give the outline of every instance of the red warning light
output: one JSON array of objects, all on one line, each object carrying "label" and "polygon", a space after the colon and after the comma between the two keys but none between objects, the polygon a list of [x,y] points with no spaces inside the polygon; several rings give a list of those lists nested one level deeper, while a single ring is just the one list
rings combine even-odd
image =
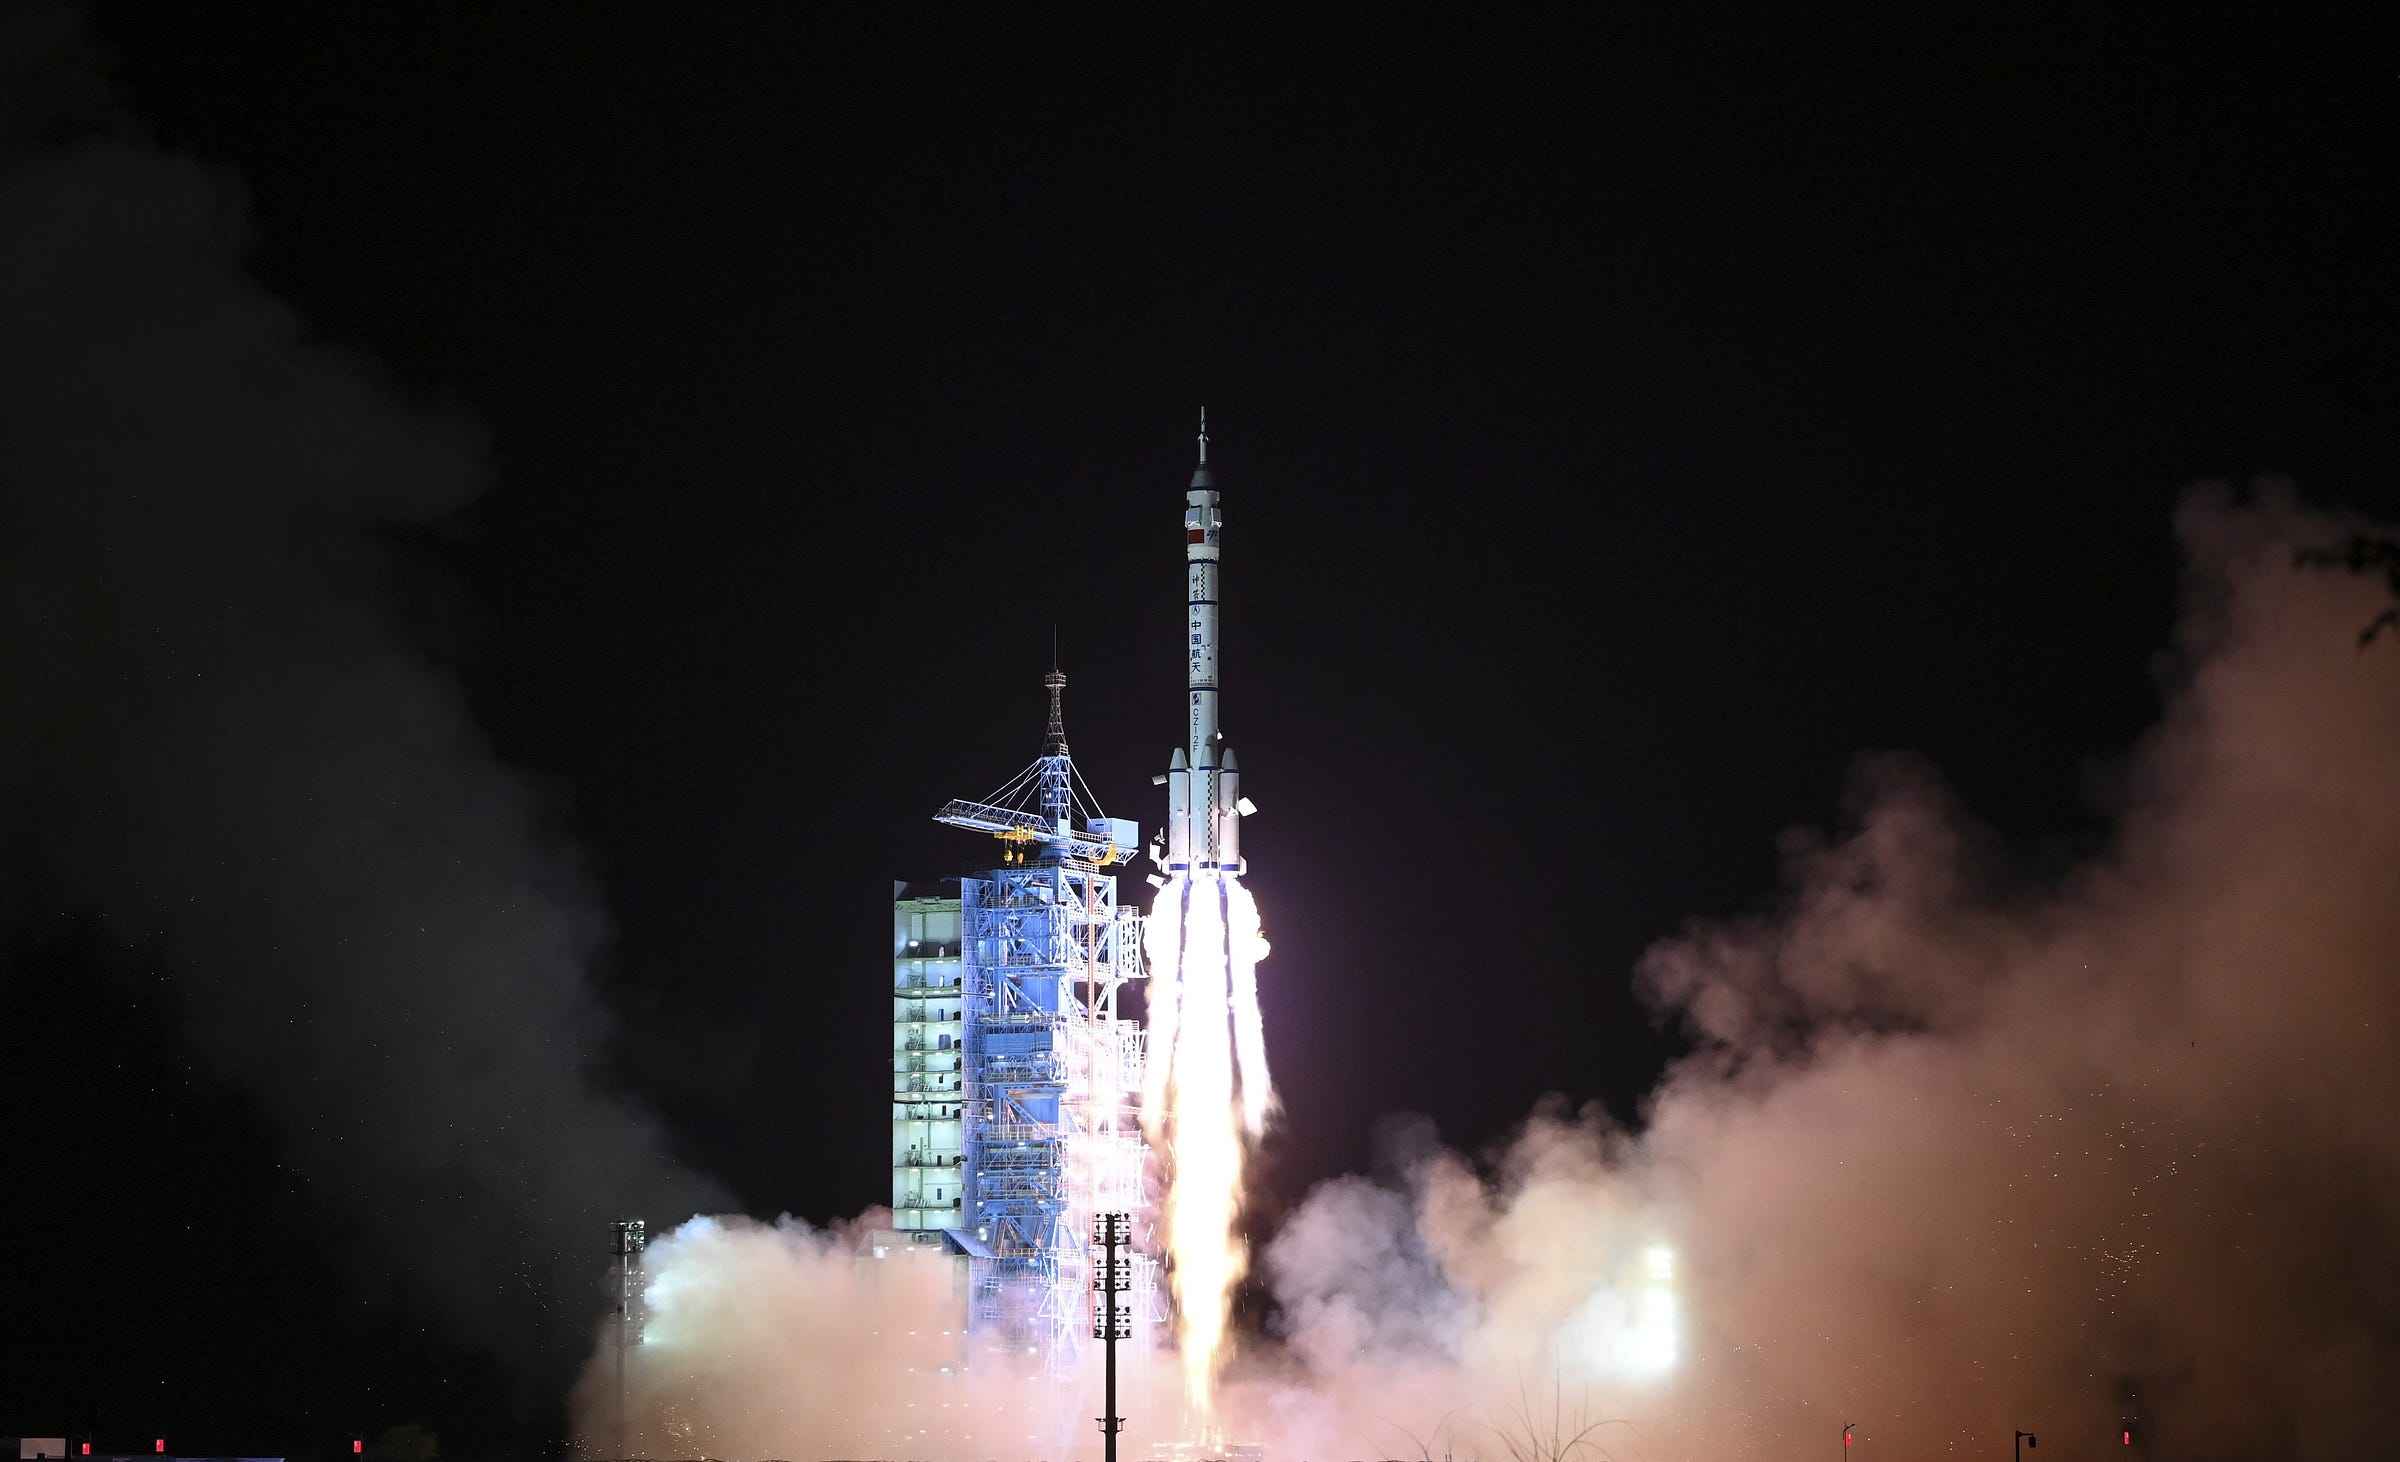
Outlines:
[{"label": "red warning light", "polygon": [[90,1456],[92,1449],[92,1445],[89,1441],[81,1443],[81,1455]]},{"label": "red warning light", "polygon": [[166,1443],[164,1438],[158,1438],[154,1440],[154,1453],[164,1454],[166,1448]]},{"label": "red warning light", "polygon": [[2129,1429],[2122,1431],[2122,1445],[2128,1447],[2131,1445],[2131,1434]]},{"label": "red warning light", "polygon": [[352,1450],[354,1455],[358,1455],[363,1453],[363,1439],[353,1438]]}]

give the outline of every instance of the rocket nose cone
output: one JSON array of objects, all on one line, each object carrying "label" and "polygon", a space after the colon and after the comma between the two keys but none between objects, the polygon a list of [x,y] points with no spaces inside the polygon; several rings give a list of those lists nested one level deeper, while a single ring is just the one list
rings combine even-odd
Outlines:
[{"label": "rocket nose cone", "polygon": [[1214,490],[1216,486],[1211,469],[1204,463],[1196,468],[1190,483],[1192,489]]},{"label": "rocket nose cone", "polygon": [[1193,766],[1200,769],[1213,769],[1216,765],[1213,748],[1203,743],[1194,760]]},{"label": "rocket nose cone", "polygon": [[1220,767],[1225,771],[1231,772],[1238,770],[1238,763],[1234,751],[1229,747],[1224,751],[1219,763]]},{"label": "rocket nose cone", "polygon": [[1170,762],[1170,772],[1179,771],[1188,771],[1188,765],[1183,748],[1178,748],[1173,751]]}]

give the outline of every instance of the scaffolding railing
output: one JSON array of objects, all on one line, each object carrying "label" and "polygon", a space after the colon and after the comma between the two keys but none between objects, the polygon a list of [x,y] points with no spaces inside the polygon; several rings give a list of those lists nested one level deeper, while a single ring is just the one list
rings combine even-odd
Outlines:
[{"label": "scaffolding railing", "polygon": [[1062,1013],[1036,1010],[989,1014],[977,1017],[981,1024],[1012,1029],[1055,1029],[1063,1027],[1070,1017]]},{"label": "scaffolding railing", "polygon": [[1034,1170],[1021,1172],[997,1172],[988,1174],[979,1189],[986,1200],[1032,1201],[1063,1204],[1066,1196],[1064,1183],[1055,1172]]},{"label": "scaffolding railing", "polygon": [[991,1122],[979,1124],[983,1140],[995,1143],[1042,1141],[1053,1140],[1057,1130],[1048,1124]]},{"label": "scaffolding railing", "polygon": [[1059,1056],[999,1057],[986,1056],[979,1063],[978,1072],[981,1079],[987,1082],[1017,1084],[1057,1084],[1066,1081],[1071,1073],[1070,1063]]}]

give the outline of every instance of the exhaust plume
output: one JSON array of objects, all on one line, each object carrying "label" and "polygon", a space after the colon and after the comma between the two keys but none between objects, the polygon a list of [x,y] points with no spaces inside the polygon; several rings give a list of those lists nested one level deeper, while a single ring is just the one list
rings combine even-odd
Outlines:
[{"label": "exhaust plume", "polygon": [[1170,1154],[1164,1228],[1175,1302],[1175,1335],[1194,1424],[1205,1436],[1216,1431],[1215,1385],[1229,1350],[1227,1324],[1232,1293],[1247,1272],[1248,1253],[1235,1227],[1244,1193],[1249,1153],[1276,1107],[1266,1062],[1255,965],[1269,953],[1252,895],[1232,873],[1171,877],[1159,888],[1143,933],[1152,976],[1148,1004],[1154,1022],[1143,1109],[1146,1132],[1153,1144]]}]

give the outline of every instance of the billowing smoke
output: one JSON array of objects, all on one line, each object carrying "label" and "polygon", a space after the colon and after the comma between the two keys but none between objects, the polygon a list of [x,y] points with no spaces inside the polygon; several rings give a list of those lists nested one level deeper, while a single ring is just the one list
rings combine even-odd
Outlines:
[{"label": "billowing smoke", "polygon": [[[1867,761],[1839,833],[1790,839],[1787,886],[1772,914],[1686,930],[1649,953],[1637,978],[1698,1043],[1656,1093],[1638,1133],[1561,1105],[1480,1161],[1403,1128],[1386,1176],[1328,1183],[1305,1202],[1263,1253],[1282,1333],[1236,1358],[1218,1402],[1227,1433],[1284,1457],[1722,1457],[1833,1449],[1846,1422],[1877,1455],[1996,1454],[2021,1427],[2063,1455],[2096,1455],[2130,1429],[2154,1456],[2346,1458],[2389,1450],[2385,1398],[2400,1378],[2400,1060],[2400,657],[2356,633],[2382,606],[2376,586],[2294,567],[2295,550],[2352,529],[2278,499],[2245,509],[2203,492],[2178,517],[2190,569],[2166,716],[2117,778],[2108,846],[2066,872],[2019,861],[1918,763]],[[773,1456],[834,1456],[846,1438],[793,1419],[742,1441]],[[1019,1456],[934,1424],[899,1456]],[[697,1397],[731,1365],[667,1347],[653,1360]],[[1089,1417],[1088,1398],[1066,1397],[1061,1417]],[[675,1254],[661,1280],[692,1285]]]},{"label": "billowing smoke", "polygon": [[469,422],[410,402],[365,361],[326,344],[242,272],[243,206],[232,179],[140,140],[73,58],[77,28],[55,13],[24,6],[0,25],[0,126],[0,811],[32,887],[103,910],[126,937],[159,940],[198,1051],[255,1096],[300,1172],[356,1232],[344,1251],[432,1306],[467,1340],[543,1375],[589,1337],[607,1219],[620,1207],[687,1214],[716,1196],[675,1170],[652,1124],[595,1078],[609,1038],[586,973],[607,932],[587,881],[551,835],[532,789],[495,760],[454,679],[413,648],[392,604],[396,535],[440,522],[486,486],[481,442]]},{"label": "billowing smoke", "polygon": [[[2356,648],[2377,591],[2293,566],[2294,546],[2332,541],[2344,527],[2280,503],[2246,511],[2203,493],[2179,517],[2190,573],[2169,712],[2129,765],[2111,846],[2063,876],[2030,875],[1919,764],[1866,763],[1842,835],[1792,840],[1786,894],[1774,915],[1688,931],[1649,953],[1639,978],[1701,1044],[1659,1090],[1638,1139],[1589,1117],[1542,1116],[1486,1174],[1445,1153],[1419,1158],[1400,1184],[1319,1192],[1269,1253],[1301,1368],[1260,1388],[1310,1454],[1383,1424],[1430,1436],[1451,1406],[1462,1453],[1489,1455],[1523,1409],[1625,1420],[1594,1434],[1620,1455],[1723,1455],[1832,1446],[1845,1422],[1888,1455],[1993,1449],[2020,1427],[2087,1456],[2132,1430],[2160,1456],[2344,1458],[2387,1450],[2394,1434],[2380,1404],[2400,1375],[2400,1069],[2389,1048],[2400,1021],[2400,659]],[[1633,1247],[1671,1241],[1687,1326],[1675,1366],[1643,1385],[1581,1323],[1595,1300],[1623,1312]]]},{"label": "billowing smoke", "polygon": [[[771,1225],[740,1218],[697,1218],[650,1244],[641,1337],[626,1370],[625,1454],[640,1457],[1062,1457],[1096,1454],[1101,1397],[1098,1374],[1057,1379],[1044,1373],[1040,1357],[970,1350],[960,1325],[967,1299],[963,1276],[945,1257],[890,1238],[888,1211],[872,1210],[857,1222],[824,1231],[786,1217]],[[1120,1406],[1130,1417],[1125,1457],[1157,1455],[1156,1446],[1172,1442],[1182,1413],[1180,1372],[1169,1355],[1134,1356],[1128,1347],[1120,1389]],[[616,1456],[616,1351],[606,1336],[577,1392],[576,1416],[594,1451]]]}]

